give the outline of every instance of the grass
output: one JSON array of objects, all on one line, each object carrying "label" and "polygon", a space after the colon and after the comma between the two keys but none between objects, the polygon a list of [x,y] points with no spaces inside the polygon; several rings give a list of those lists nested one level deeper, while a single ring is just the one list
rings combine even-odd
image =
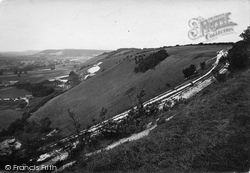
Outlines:
[{"label": "grass", "polygon": [[160,125],[146,137],[140,140],[128,143],[108,151],[103,152],[86,159],[83,156],[76,166],[64,172],[115,172],[113,173],[124,172],[138,173],[147,172],[202,172],[206,171],[213,172],[245,172],[249,171],[249,157],[250,151],[249,142],[250,100],[250,87],[249,83],[250,77],[250,69],[239,72],[235,74],[231,74],[231,78],[224,82],[219,84],[214,84],[208,87],[184,104],[180,104],[170,111],[161,115],[161,119],[174,115],[174,118],[167,122]]},{"label": "grass", "polygon": [[[50,118],[54,127],[58,127],[63,130],[63,135],[69,134],[66,127],[69,125],[68,120],[67,109],[71,109],[75,114],[84,127],[85,127],[94,123],[90,120],[93,118],[100,120],[99,115],[103,106],[108,110],[106,118],[111,117],[134,106],[137,102],[136,96],[141,90],[145,90],[146,94],[144,101],[149,99],[169,89],[170,89],[184,80],[182,69],[192,64],[200,65],[199,63],[209,59],[216,55],[216,51],[229,47],[227,46],[222,46],[212,45],[210,46],[184,46],[176,48],[166,48],[170,55],[170,56],[160,63],[155,70],[150,70],[144,73],[135,74],[134,71],[135,63],[132,57],[126,59],[127,55],[119,55],[113,59],[119,58],[120,59],[125,59],[118,64],[112,66],[103,72],[100,73],[94,77],[85,81],[63,94],[51,100],[42,107],[36,112],[33,115],[30,120],[38,120],[46,116]],[[203,51],[210,54],[199,58],[194,58],[197,54],[201,54]],[[133,53],[132,51],[129,55],[138,55],[138,49]],[[111,57],[109,57],[108,60],[113,58]],[[103,59],[103,64],[106,62]]]},{"label": "grass", "polygon": [[12,98],[23,97],[30,94],[32,93],[25,91],[27,90],[22,89],[18,89],[15,87],[10,87],[6,88],[1,88],[0,91],[0,98]]}]

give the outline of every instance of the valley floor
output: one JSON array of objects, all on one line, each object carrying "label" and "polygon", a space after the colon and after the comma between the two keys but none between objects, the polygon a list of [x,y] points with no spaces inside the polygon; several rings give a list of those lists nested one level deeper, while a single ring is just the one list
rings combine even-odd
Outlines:
[{"label": "valley floor", "polygon": [[150,172],[169,172],[190,171],[194,172],[207,171],[233,171],[242,172],[249,171],[249,156],[250,152],[249,141],[250,137],[248,132],[250,125],[250,87],[249,83],[250,77],[250,69],[239,72],[230,75],[226,81],[209,86],[185,103],[180,104],[166,113],[160,115],[162,119],[173,116],[171,120],[160,124],[146,137],[142,139],[122,145],[111,150],[102,152],[87,159],[82,157],[74,167],[64,172],[131,172],[135,173]]}]

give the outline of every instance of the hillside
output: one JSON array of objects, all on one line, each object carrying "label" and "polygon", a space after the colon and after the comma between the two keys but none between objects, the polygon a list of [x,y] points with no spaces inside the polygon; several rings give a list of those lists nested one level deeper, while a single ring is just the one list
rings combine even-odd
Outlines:
[{"label": "hillside", "polygon": [[124,144],[109,151],[105,151],[86,159],[80,159],[76,166],[65,171],[68,172],[126,172],[136,173],[151,172],[211,172],[249,172],[249,157],[250,149],[249,144],[250,100],[250,87],[249,83],[250,77],[250,69],[238,72],[230,75],[225,82],[219,83],[215,83],[208,87],[186,102],[179,104],[170,111],[161,115],[161,120],[173,116],[173,118],[167,122],[161,121],[155,129],[146,137],[140,140]]},{"label": "hillside", "polygon": [[[79,70],[78,74],[79,73],[86,72],[86,69],[83,68],[88,68],[89,66],[101,61],[105,60],[104,62],[110,67],[115,64],[119,62],[120,61],[122,61],[125,55],[128,56],[133,55],[137,52],[141,52],[141,50],[140,49],[132,48],[124,48],[122,49],[118,49],[114,51],[109,52],[105,52],[99,55],[94,57],[87,60],[79,66],[81,66],[82,67],[80,72]],[[104,66],[103,69],[106,69]]]},{"label": "hillside", "polygon": [[[177,84],[184,81],[182,69],[192,64],[200,65],[198,64],[215,56],[217,51],[223,49],[231,47],[227,45],[199,45],[197,46],[184,46],[168,48],[165,48],[170,56],[168,57],[157,66],[155,70],[150,70],[144,73],[134,73],[135,62],[134,61],[134,55],[147,54],[157,51],[156,49],[146,51],[144,50],[137,50],[133,51],[128,54],[122,54],[115,56],[111,56],[106,59],[102,59],[103,63],[100,65],[101,69],[97,75],[87,80],[65,93],[51,100],[33,114],[30,120],[38,120],[44,117],[49,117],[53,123],[52,126],[67,130],[69,124],[67,112],[68,108],[76,114],[77,118],[84,126],[93,124],[92,119],[100,120],[99,113],[104,106],[108,111],[106,117],[111,117],[133,106],[138,102],[136,96],[141,90],[145,90],[146,94],[143,100],[147,100],[173,87]],[[102,71],[105,65],[106,70]],[[114,63],[118,58],[118,62]]]}]

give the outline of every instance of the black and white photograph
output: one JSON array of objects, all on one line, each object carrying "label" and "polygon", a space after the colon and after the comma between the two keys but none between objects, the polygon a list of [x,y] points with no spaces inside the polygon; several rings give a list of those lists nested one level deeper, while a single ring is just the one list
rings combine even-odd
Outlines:
[{"label": "black and white photograph", "polygon": [[161,173],[202,172],[206,173],[219,172],[227,173],[250,172],[250,0],[43,0],[0,0],[0,173],[29,172],[86,173]]}]

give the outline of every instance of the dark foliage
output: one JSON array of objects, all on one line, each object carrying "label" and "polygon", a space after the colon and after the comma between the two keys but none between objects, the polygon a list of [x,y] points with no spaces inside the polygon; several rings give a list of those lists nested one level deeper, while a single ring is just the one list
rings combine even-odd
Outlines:
[{"label": "dark foliage", "polygon": [[195,74],[196,70],[196,66],[193,64],[191,64],[190,67],[185,68],[183,71],[184,77],[187,78],[188,78]]},{"label": "dark foliage", "polygon": [[205,64],[206,66],[205,62],[206,61],[200,63],[200,65],[201,69],[205,69]]},{"label": "dark foliage", "polygon": [[15,69],[14,72],[14,74],[18,74],[18,69]]},{"label": "dark foliage", "polygon": [[69,74],[70,78],[71,77],[78,75],[73,71],[72,70]]},{"label": "dark foliage", "polygon": [[241,41],[236,42],[233,46],[228,52],[228,57],[227,57],[230,64],[229,69],[231,71],[237,70],[238,69],[242,69],[247,67],[249,63],[249,54],[248,50],[250,46],[250,26],[239,36],[243,38],[243,40]]},{"label": "dark foliage", "polygon": [[138,103],[137,108],[133,108],[128,112],[128,116],[123,119],[119,122],[110,119],[107,123],[104,124],[100,130],[101,132],[102,137],[103,137],[107,139],[117,139],[128,136],[129,135],[133,133],[139,132],[146,128],[147,123],[149,123],[150,116],[151,117],[155,115],[159,112],[158,107],[158,103],[151,104],[146,106],[143,105],[143,98],[145,95],[145,91],[143,90],[137,95]]},{"label": "dark foliage", "polygon": [[168,57],[168,54],[166,50],[164,49],[161,50],[155,53],[151,54],[145,58],[144,59],[142,55],[140,55],[136,56],[135,59],[136,67],[134,68],[134,72],[136,73],[140,72],[144,72],[143,73],[150,69],[155,69],[156,66],[162,61]]},{"label": "dark foliage", "polygon": [[47,96],[54,92],[54,89],[50,87],[45,86],[42,84],[35,84],[33,85],[29,83],[23,83],[21,84],[17,84],[16,88],[17,87],[19,89],[25,89],[27,91],[31,92],[34,97],[40,97]]},{"label": "dark foliage", "polygon": [[249,56],[247,51],[247,47],[250,46],[249,42],[245,41],[240,41],[236,43],[235,43],[233,47],[228,51],[228,59],[230,64],[229,69],[229,70],[233,71],[239,69],[246,68],[248,64],[249,60]]},{"label": "dark foliage", "polygon": [[250,26],[247,26],[249,27],[245,30],[244,30],[242,34],[240,34],[240,37],[242,37],[244,41],[248,42],[249,44],[250,40]]},{"label": "dark foliage", "polygon": [[24,114],[23,112],[22,118],[19,118],[12,122],[7,129],[3,129],[0,134],[1,138],[3,136],[15,136],[19,135],[23,133],[30,133],[28,134],[37,133],[44,133],[48,132],[52,130],[50,127],[51,122],[49,118],[47,117],[41,119],[39,123],[37,123],[34,121],[28,121],[28,118],[31,116],[30,113],[25,112]]}]

